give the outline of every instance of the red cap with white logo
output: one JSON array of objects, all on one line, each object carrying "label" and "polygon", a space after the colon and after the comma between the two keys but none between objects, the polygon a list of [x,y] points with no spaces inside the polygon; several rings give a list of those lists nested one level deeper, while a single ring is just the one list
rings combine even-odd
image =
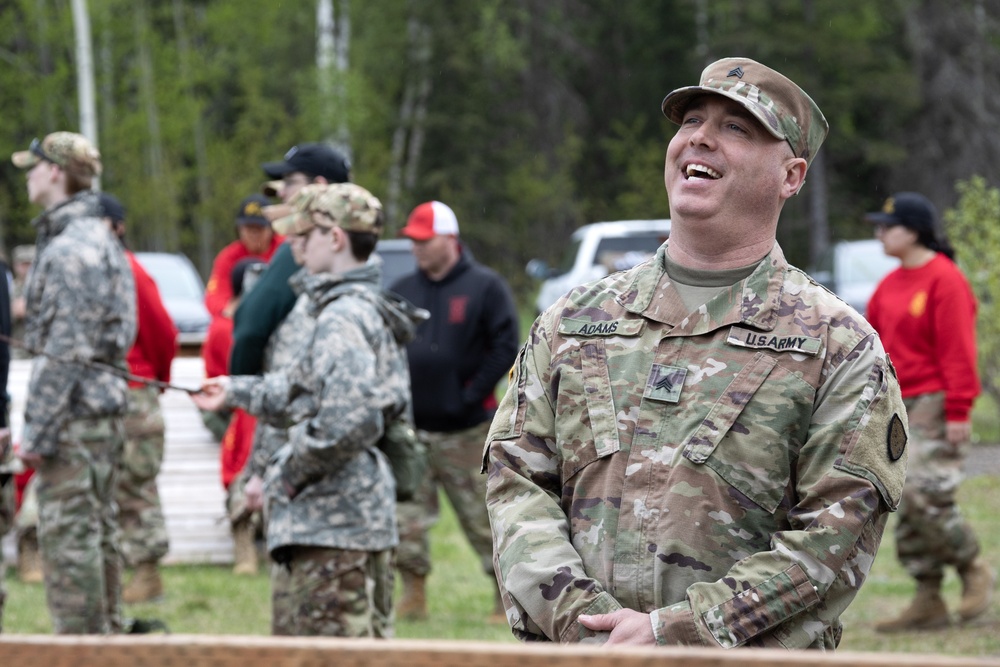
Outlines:
[{"label": "red cap with white logo", "polygon": [[410,214],[406,226],[400,231],[400,235],[405,236],[417,241],[426,241],[438,235],[459,235],[457,219],[452,209],[444,203],[437,201],[431,201],[418,205]]}]

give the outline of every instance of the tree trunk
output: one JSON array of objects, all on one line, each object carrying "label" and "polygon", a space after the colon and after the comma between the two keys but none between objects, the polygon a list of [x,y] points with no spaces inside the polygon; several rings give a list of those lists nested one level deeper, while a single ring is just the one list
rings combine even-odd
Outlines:
[{"label": "tree trunk", "polygon": [[149,192],[154,204],[152,208],[154,219],[150,219],[152,250],[175,250],[179,248],[179,235],[171,215],[176,199],[173,186],[165,162],[158,109],[156,105],[154,71],[148,36],[149,28],[146,0],[135,0],[133,5],[139,67],[139,87],[141,104],[145,112],[149,137],[147,149],[147,165],[151,185]]},{"label": "tree trunk", "polygon": [[350,135],[347,120],[347,108],[346,89],[344,82],[348,66],[348,53],[350,34],[349,2],[345,0],[338,5],[339,10],[335,15],[333,0],[317,0],[317,77],[321,100],[322,134],[331,143],[351,158]]},{"label": "tree trunk", "polygon": [[198,251],[197,264],[200,272],[204,276],[209,274],[214,257],[215,240],[212,220],[205,212],[211,197],[211,183],[209,175],[206,134],[201,111],[201,102],[194,89],[190,61],[191,47],[184,15],[184,4],[182,0],[173,0],[173,14],[177,43],[179,63],[179,72],[186,102],[191,119],[193,134],[197,199],[194,209],[194,220],[198,235]]}]

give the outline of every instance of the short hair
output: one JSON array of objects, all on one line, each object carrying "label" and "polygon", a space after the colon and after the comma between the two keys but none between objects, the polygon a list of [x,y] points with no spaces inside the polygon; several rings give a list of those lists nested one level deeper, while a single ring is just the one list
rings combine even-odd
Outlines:
[{"label": "short hair", "polygon": [[75,171],[68,170],[60,166],[60,168],[66,176],[65,182],[67,194],[71,196],[83,191],[91,189],[93,184],[93,176],[89,175],[83,175]]},{"label": "short hair", "polygon": [[380,237],[376,234],[371,232],[366,232],[350,231],[344,230],[347,235],[350,244],[353,257],[359,261],[367,261],[374,250]]}]

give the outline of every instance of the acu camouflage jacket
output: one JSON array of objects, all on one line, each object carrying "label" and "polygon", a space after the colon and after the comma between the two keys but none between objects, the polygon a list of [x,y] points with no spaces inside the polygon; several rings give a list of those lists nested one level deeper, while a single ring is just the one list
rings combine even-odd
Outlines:
[{"label": "acu camouflage jacket", "polygon": [[[25,344],[42,353],[34,359],[25,409],[25,424],[22,439],[22,450],[50,456],[57,452],[60,431],[73,419],[125,414],[128,384],[125,379],[84,364],[96,361],[128,370],[125,357],[135,338],[137,326],[136,295],[132,273],[120,243],[99,217],[97,194],[84,190],[31,221],[37,232],[37,254],[25,291],[26,307]],[[84,363],[64,363],[55,359],[73,359]]]},{"label": "acu camouflage jacket", "polygon": [[528,640],[605,641],[578,623],[580,614],[608,613],[622,607],[648,613],[659,644],[834,648],[840,639],[840,616],[868,575],[890,510],[898,505],[905,473],[906,420],[895,374],[875,332],[857,313],[786,261],[777,244],[750,276],[689,314],[664,269],[665,244],[649,262],[574,290],[537,319],[513,369],[510,385],[486,441],[487,500],[495,542],[495,563],[509,620],[517,636]]},{"label": "acu camouflage jacket", "polygon": [[[412,419],[408,368],[405,345],[412,337],[419,319],[413,306],[383,294],[379,286],[380,266],[368,265],[342,274],[316,274],[304,279],[315,323],[311,337],[292,363],[261,376],[233,377],[227,402],[275,424],[283,418],[288,421],[287,442],[271,457],[265,476],[268,550],[281,562],[281,547],[297,545],[381,552],[399,543],[395,515],[395,485],[387,458],[377,447],[386,420],[402,415]],[[286,485],[295,490],[291,498],[285,490]]]}]

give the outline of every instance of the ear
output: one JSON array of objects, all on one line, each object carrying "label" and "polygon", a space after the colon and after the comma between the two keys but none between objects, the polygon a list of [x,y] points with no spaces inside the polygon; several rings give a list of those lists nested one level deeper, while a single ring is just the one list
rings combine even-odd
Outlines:
[{"label": "ear", "polygon": [[808,166],[807,161],[802,158],[791,158],[785,162],[784,169],[784,179],[782,184],[781,199],[785,200],[797,194],[804,184]]}]

